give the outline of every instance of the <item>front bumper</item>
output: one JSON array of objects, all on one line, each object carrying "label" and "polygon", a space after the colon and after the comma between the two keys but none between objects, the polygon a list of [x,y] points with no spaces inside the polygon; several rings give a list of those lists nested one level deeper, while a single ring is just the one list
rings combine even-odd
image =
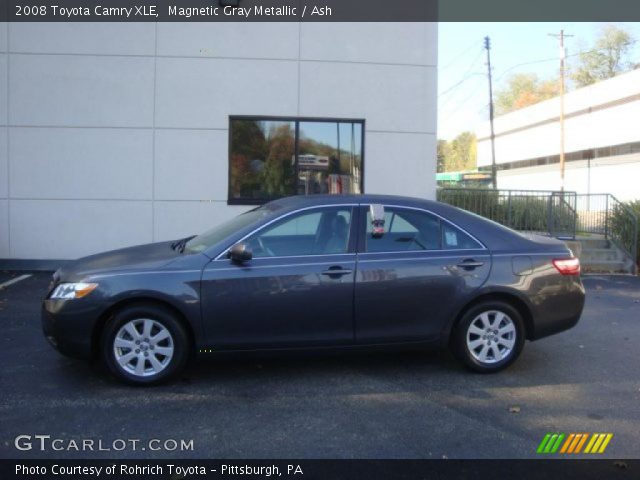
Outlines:
[{"label": "front bumper", "polygon": [[41,317],[43,332],[49,343],[61,353],[71,357],[89,359],[93,354],[93,341],[92,336],[97,319],[94,309],[90,308],[82,299],[69,301],[61,300],[51,300],[47,299],[42,302]]}]

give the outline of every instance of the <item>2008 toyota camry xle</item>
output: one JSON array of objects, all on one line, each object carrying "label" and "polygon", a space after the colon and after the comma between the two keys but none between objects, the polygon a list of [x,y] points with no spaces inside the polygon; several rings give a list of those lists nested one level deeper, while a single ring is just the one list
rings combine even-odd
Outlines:
[{"label": "2008 toyota camry xle", "polygon": [[573,327],[580,319],[585,295],[580,276],[580,262],[561,241],[541,236],[525,235],[449,205],[420,199],[374,195],[342,196],[295,196],[277,200],[242,214],[198,236],[122,249],[82,258],[57,271],[43,302],[42,317],[44,335],[55,348],[67,355],[88,358],[101,357],[114,375],[134,385],[157,383],[176,375],[193,355],[230,351],[306,349],[362,349],[387,346],[420,348],[449,347],[468,368],[480,372],[496,372],[508,366],[520,355],[526,340],[535,340]]}]

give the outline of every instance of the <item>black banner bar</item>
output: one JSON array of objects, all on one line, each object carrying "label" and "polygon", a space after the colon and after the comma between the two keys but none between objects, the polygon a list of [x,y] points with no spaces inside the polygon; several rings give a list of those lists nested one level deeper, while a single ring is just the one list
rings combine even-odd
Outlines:
[{"label": "black banner bar", "polygon": [[364,479],[368,480],[419,479],[514,479],[518,480],[552,478],[592,480],[640,479],[640,460],[380,460],[291,460],[144,460],[0,460],[0,478],[4,480],[13,479],[56,479],[60,480],[101,479],[117,480],[124,479],[216,479],[243,478],[262,479],[281,478],[286,480],[299,479],[345,480]]},{"label": "black banner bar", "polygon": [[91,21],[124,22],[128,21],[145,22],[195,21],[200,22],[295,22],[304,21],[313,22],[330,21],[347,22],[370,21],[374,22],[433,21],[437,19],[438,0],[93,0],[89,1],[75,0],[21,0],[10,2],[10,7],[3,20],[15,21],[67,21],[76,22]]},{"label": "black banner bar", "polygon": [[59,22],[147,22],[195,21],[200,22],[326,22],[380,22],[477,21],[526,21],[640,21],[640,9],[636,0],[530,0],[254,0],[1,0],[0,21]]}]

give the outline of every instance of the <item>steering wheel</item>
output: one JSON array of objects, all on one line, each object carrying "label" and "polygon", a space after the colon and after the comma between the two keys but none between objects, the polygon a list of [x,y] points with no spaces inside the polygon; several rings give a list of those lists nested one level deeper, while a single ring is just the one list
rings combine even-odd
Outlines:
[{"label": "steering wheel", "polygon": [[257,240],[259,245],[263,252],[265,252],[270,256],[272,257],[275,256],[275,253],[268,247],[264,244],[261,236],[257,236]]}]

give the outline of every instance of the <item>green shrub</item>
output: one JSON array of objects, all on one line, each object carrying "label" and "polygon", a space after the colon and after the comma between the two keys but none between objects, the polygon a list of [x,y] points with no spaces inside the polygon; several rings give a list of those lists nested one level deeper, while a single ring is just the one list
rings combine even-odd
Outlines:
[{"label": "green shrub", "polygon": [[[637,221],[636,232],[633,228],[632,213],[638,219],[640,219],[640,200],[636,200],[623,203],[616,203],[611,210],[608,227],[609,233],[613,240],[619,243],[621,247],[625,248],[630,253],[633,249],[635,240],[640,234],[640,220]],[[640,245],[635,245],[636,251],[636,261],[640,260]]]},{"label": "green shrub", "polygon": [[470,211],[479,215],[502,223],[500,216],[501,213],[499,192],[495,190],[466,188],[450,188],[446,189],[437,189],[437,199],[442,202]]},{"label": "green shrub", "polygon": [[571,206],[559,197],[552,197],[551,211],[549,211],[549,197],[529,196],[521,195],[523,196],[512,196],[511,199],[505,198],[502,205],[505,210],[505,215],[509,222],[509,226],[517,230],[527,231],[546,232],[557,234],[564,234],[573,233],[574,229],[575,214]]},{"label": "green shrub", "polygon": [[472,212],[518,230],[540,232],[551,232],[555,234],[572,233],[574,228],[575,213],[569,204],[565,202],[559,197],[553,197],[553,203],[551,211],[552,228],[549,227],[549,197],[545,195],[527,195],[509,194],[503,191],[497,190],[455,188],[457,189],[439,189],[437,196],[438,200]]}]

